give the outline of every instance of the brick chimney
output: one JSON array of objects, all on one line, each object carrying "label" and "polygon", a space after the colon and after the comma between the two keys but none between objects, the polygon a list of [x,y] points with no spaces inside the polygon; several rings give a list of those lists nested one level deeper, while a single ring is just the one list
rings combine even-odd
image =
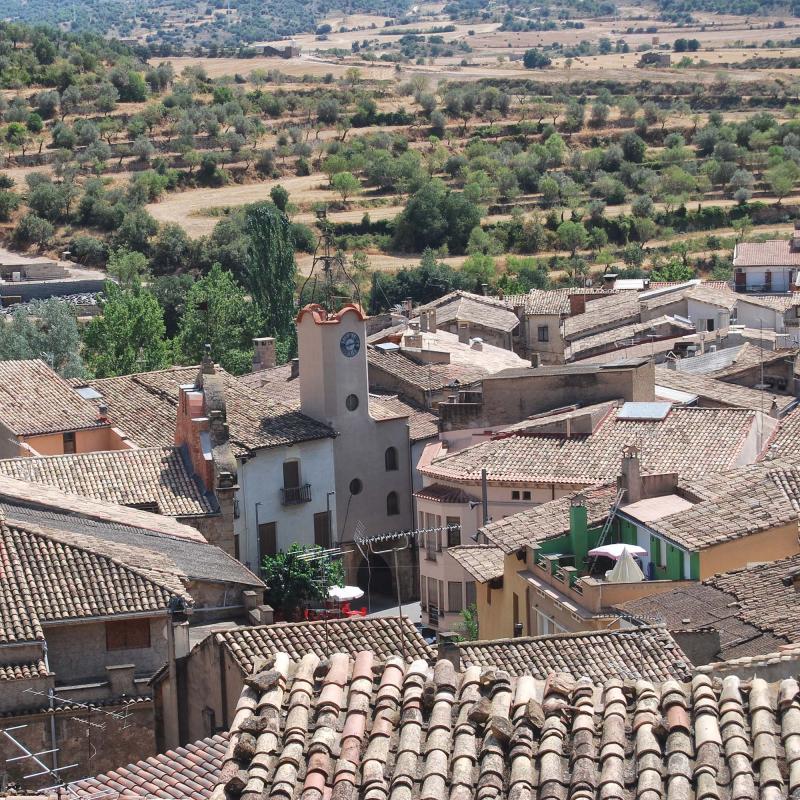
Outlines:
[{"label": "brick chimney", "polygon": [[253,338],[254,350],[254,354],[252,364],[252,372],[256,372],[268,369],[272,369],[276,367],[276,343],[275,338],[270,337]]},{"label": "brick chimney", "polygon": [[579,293],[569,295],[570,309],[570,316],[574,316],[585,313],[586,308],[586,299],[585,294]]},{"label": "brick chimney", "polygon": [[194,384],[180,386],[175,433],[175,445],[181,448],[189,467],[207,491],[213,492],[219,508],[219,516],[207,519],[201,531],[211,543],[220,547],[231,555],[235,554],[233,523],[234,515],[234,497],[237,490],[237,463],[230,445],[226,411],[224,385],[210,358],[206,356]]}]

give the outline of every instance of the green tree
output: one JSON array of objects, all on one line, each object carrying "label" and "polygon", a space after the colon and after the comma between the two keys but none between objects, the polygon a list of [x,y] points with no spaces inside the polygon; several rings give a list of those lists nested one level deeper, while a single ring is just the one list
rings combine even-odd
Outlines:
[{"label": "green tree", "polygon": [[524,67],[528,69],[541,68],[547,67],[552,63],[550,58],[539,50],[535,48],[531,48],[524,53],[523,60]]},{"label": "green tree", "polygon": [[570,251],[570,255],[574,256],[577,250],[585,248],[588,243],[588,234],[583,224],[578,222],[566,221],[560,224],[557,230],[559,241],[563,248]]},{"label": "green tree", "polygon": [[478,640],[479,636],[478,614],[476,605],[472,604],[462,610],[461,615],[462,619],[461,624],[463,631],[463,638],[467,640]]},{"label": "green tree", "polygon": [[169,365],[169,348],[165,338],[165,328],[162,311],[154,295],[141,287],[123,288],[112,282],[107,282],[104,291],[104,298],[101,304],[101,315],[94,317],[85,330],[84,337],[84,354],[90,370],[98,377],[109,377],[164,368]]},{"label": "green tree", "polygon": [[777,197],[777,205],[780,205],[783,198],[790,194],[800,177],[800,168],[794,161],[785,160],[765,172],[765,178],[772,192]]},{"label": "green tree", "polygon": [[3,326],[3,334],[0,338],[0,360],[21,359],[43,359],[62,376],[67,378],[80,377],[85,374],[85,368],[80,356],[80,337],[76,318],[71,305],[53,298],[21,307],[14,311],[8,324]]},{"label": "green tree", "polygon": [[467,258],[462,267],[462,271],[467,279],[473,283],[476,289],[483,283],[492,283],[496,277],[496,268],[494,259],[491,256],[480,253],[474,253]]},{"label": "green tree", "polygon": [[275,185],[270,191],[270,198],[276,207],[282,212],[286,212],[289,200],[289,193],[282,185]]},{"label": "green tree", "polygon": [[244,290],[228,272],[216,263],[206,276],[192,284],[188,292],[178,334],[178,347],[184,358],[191,364],[202,360],[206,345],[210,346],[212,357],[228,371],[234,374],[242,374],[250,369],[252,362],[252,352],[251,341],[257,330],[251,306],[246,299]]},{"label": "green tree", "polygon": [[343,585],[344,579],[344,571],[341,561],[324,559],[306,560],[300,557],[307,553],[312,553],[321,549],[316,547],[305,547],[294,541],[287,552],[280,552],[274,556],[265,556],[261,566],[262,577],[268,587],[265,597],[265,602],[281,613],[287,619],[298,615],[304,604],[321,602],[326,599],[323,594],[323,586]]},{"label": "green tree", "polygon": [[107,263],[107,272],[113,278],[124,288],[134,288],[140,286],[149,275],[149,266],[148,259],[142,253],[121,248],[112,253]]},{"label": "green tree", "polygon": [[672,259],[667,263],[652,271],[650,277],[652,281],[667,282],[682,282],[690,280],[696,277],[694,270],[689,266],[684,264],[678,259]]},{"label": "green tree", "polygon": [[250,206],[246,211],[245,228],[249,241],[245,278],[253,301],[264,322],[264,331],[280,339],[293,338],[294,300],[296,269],[291,226],[285,214],[281,212],[271,203],[261,203]]},{"label": "green tree", "polygon": [[347,202],[348,198],[360,191],[361,187],[360,181],[350,172],[340,172],[333,176],[331,183],[331,188],[340,195],[343,203]]}]

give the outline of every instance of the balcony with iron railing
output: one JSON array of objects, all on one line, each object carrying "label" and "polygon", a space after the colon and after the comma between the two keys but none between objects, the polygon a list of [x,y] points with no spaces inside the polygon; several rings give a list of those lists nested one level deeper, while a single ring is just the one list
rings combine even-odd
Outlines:
[{"label": "balcony with iron railing", "polygon": [[281,493],[281,504],[285,506],[299,505],[311,501],[311,485],[307,483],[300,486],[294,487],[282,487],[280,491]]}]

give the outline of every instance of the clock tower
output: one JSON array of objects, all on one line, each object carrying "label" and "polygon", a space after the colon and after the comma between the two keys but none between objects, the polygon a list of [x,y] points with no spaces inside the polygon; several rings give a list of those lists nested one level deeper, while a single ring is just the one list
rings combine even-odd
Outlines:
[{"label": "clock tower", "polygon": [[[334,458],[336,502],[336,524],[335,543],[344,545],[348,552],[344,562],[349,582],[362,585],[375,580],[371,590],[391,594],[395,587],[387,585],[398,578],[392,574],[389,582],[376,577],[376,556],[367,564],[352,542],[355,535],[373,535],[409,529],[413,522],[411,488],[411,450],[407,415],[389,416],[384,412],[373,419],[370,410],[365,316],[358,305],[347,305],[333,315],[319,305],[308,305],[299,312],[297,320],[301,412],[331,427],[335,431]],[[414,596],[417,588],[411,550],[401,555],[402,567],[400,577],[404,597]]]}]

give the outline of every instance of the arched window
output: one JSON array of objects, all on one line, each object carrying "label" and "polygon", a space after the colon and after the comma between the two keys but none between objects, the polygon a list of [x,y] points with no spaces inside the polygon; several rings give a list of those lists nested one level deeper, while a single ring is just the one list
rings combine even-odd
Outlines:
[{"label": "arched window", "polygon": [[387,496],[386,502],[387,510],[387,515],[391,516],[399,514],[399,503],[398,496],[396,492],[392,491]]},{"label": "arched window", "polygon": [[388,447],[385,452],[385,467],[386,471],[394,471],[398,470],[398,457],[396,447]]}]

